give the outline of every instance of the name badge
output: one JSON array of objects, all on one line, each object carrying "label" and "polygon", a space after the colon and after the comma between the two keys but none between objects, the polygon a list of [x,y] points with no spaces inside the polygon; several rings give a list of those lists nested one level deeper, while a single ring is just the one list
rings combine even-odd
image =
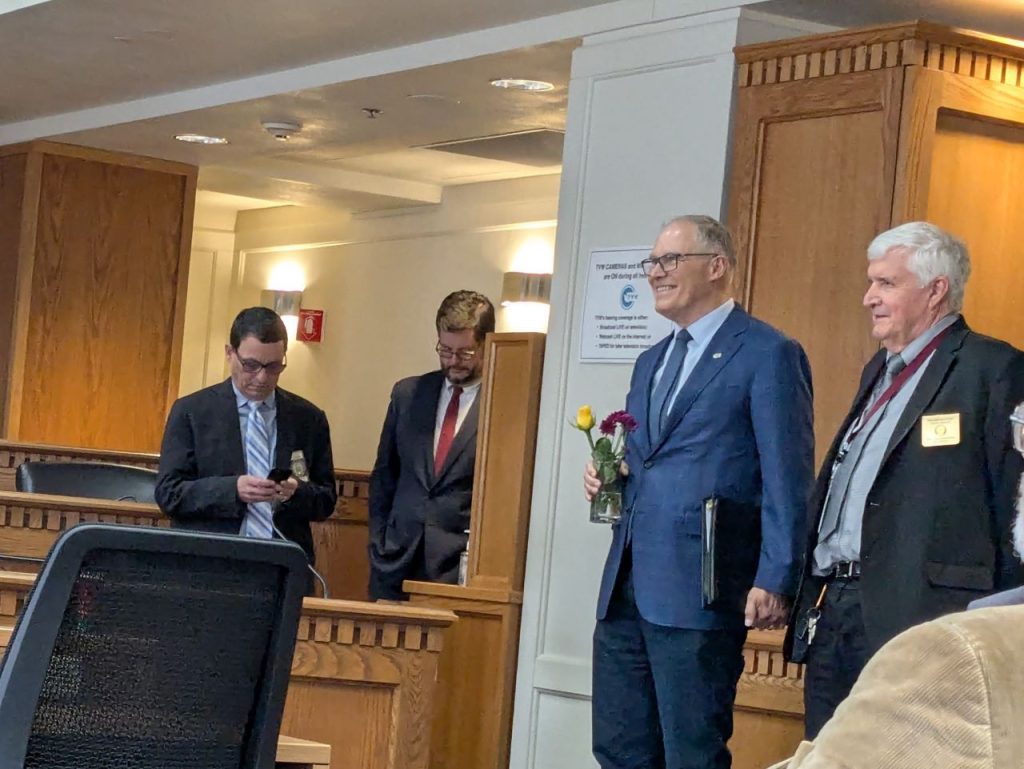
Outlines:
[{"label": "name badge", "polygon": [[937,414],[923,415],[921,419],[921,439],[923,447],[930,447],[956,445],[960,444],[960,413],[951,413],[949,414]]},{"label": "name badge", "polygon": [[290,464],[292,474],[298,479],[304,482],[309,482],[308,468],[306,460],[301,450],[296,450],[291,453]]}]

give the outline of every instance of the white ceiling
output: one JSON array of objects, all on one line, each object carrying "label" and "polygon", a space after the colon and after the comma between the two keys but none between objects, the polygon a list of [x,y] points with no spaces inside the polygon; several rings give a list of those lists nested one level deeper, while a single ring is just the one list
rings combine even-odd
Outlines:
[{"label": "white ceiling", "polygon": [[[247,208],[268,202],[339,206],[354,211],[437,203],[446,185],[558,172],[559,168],[465,156],[419,148],[426,144],[543,128],[564,129],[571,54],[583,35],[731,4],[841,27],[921,18],[1024,39],[1024,2],[1013,0],[620,0],[375,0],[290,0],[284,5],[268,0],[0,0],[0,145],[38,137],[180,160],[201,166],[200,188],[222,194],[216,205]],[[537,78],[554,82],[556,89],[544,94],[499,91],[487,83],[500,76]],[[287,143],[276,142],[259,127],[265,119],[302,123],[302,132]],[[222,135],[231,140],[227,146],[205,147],[177,143],[172,136],[183,131]],[[376,120],[365,117],[365,106],[383,110]]]}]

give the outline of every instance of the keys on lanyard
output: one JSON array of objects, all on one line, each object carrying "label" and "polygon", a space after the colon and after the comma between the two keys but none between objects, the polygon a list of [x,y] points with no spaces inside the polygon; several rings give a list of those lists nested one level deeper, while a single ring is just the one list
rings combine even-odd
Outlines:
[{"label": "keys on lanyard", "polygon": [[808,612],[806,620],[807,634],[807,645],[809,646],[813,644],[818,622],[821,616],[821,610],[825,596],[828,587],[828,583],[823,584],[817,600],[814,606]]}]

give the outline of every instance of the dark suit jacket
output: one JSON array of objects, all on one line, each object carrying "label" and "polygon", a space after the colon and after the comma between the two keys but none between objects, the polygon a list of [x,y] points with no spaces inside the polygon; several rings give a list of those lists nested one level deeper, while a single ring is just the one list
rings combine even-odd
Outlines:
[{"label": "dark suit jacket", "polygon": [[[944,614],[963,610],[972,599],[1022,582],[1022,567],[1013,554],[1009,536],[1016,487],[1024,462],[1013,448],[1008,416],[1024,396],[1024,354],[1006,343],[971,332],[962,318],[952,325],[925,370],[896,427],[866,502],[862,530],[860,596],[869,649],[872,653],[902,630]],[[817,598],[821,582],[811,576],[816,535],[836,451],[852,420],[862,411],[886,360],[883,349],[866,364],[854,402],[823,462],[810,507],[810,533],[805,556],[804,575],[794,617],[801,616]],[[960,443],[948,446],[922,447],[921,417],[925,414],[960,414]],[[791,621],[785,648],[791,653],[795,621]]]},{"label": "dark suit jacket", "polygon": [[457,583],[459,558],[468,541],[464,531],[469,528],[476,446],[479,393],[454,438],[440,475],[434,473],[433,444],[438,403],[444,378],[440,370],[401,380],[393,388],[370,481],[369,518],[370,598],[400,599],[405,597],[400,585],[405,578],[451,583]]},{"label": "dark suit jacket", "polygon": [[[247,508],[237,495],[237,478],[247,471],[236,398],[230,379],[179,399],[171,408],[162,442],[155,497],[160,508],[177,526],[219,533],[238,534]],[[278,387],[276,393],[276,420],[277,440],[273,467],[289,467],[292,451],[302,450],[307,464],[310,482],[301,482],[293,497],[278,507],[274,515],[275,524],[286,537],[300,545],[312,563],[314,559],[310,522],[326,520],[334,510],[337,496],[328,423],[325,414],[310,402]]]},{"label": "dark suit jacket", "polygon": [[[652,379],[668,345],[668,338],[641,354],[636,362],[626,406],[638,421],[638,429],[628,437],[626,457],[630,470],[625,486],[625,514],[613,527],[613,540],[603,575],[598,604],[598,619],[605,618],[627,541],[631,538],[633,582],[637,606],[644,619],[659,625],[693,629],[742,628],[745,594],[752,584],[776,593],[793,595],[797,583],[802,543],[805,538],[805,507],[813,475],[812,393],[809,366],[801,345],[735,307],[710,343],[680,391],[660,437],[648,434],[648,405]],[[718,533],[734,539],[752,562],[738,565],[746,574],[746,585],[737,585],[731,604],[712,610],[702,608],[700,571],[702,501],[714,495],[730,502],[732,528]]]}]

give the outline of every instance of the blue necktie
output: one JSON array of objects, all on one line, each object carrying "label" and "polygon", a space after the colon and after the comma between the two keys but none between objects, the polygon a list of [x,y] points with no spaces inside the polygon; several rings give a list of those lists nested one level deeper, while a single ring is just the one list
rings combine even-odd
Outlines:
[{"label": "blue necktie", "polygon": [[[265,403],[250,402],[250,413],[247,420],[245,445],[248,474],[261,478],[266,478],[270,470],[270,445],[269,434],[263,411],[268,408]],[[243,536],[259,538],[272,538],[273,507],[270,502],[248,503],[248,512],[245,518],[240,532]]]},{"label": "blue necktie", "polygon": [[667,414],[667,409],[671,402],[670,396],[674,392],[681,373],[687,350],[687,346],[692,337],[686,329],[680,329],[676,334],[674,346],[665,365],[658,383],[650,399],[648,419],[649,432],[652,437],[660,436]]}]

